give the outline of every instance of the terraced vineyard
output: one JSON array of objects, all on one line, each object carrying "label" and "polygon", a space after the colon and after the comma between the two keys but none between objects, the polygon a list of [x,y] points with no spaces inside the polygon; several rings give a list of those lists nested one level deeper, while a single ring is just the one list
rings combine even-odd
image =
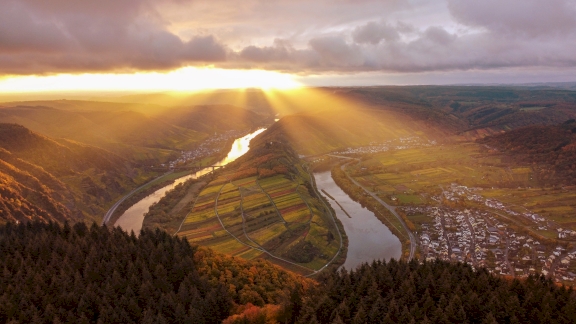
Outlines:
[{"label": "terraced vineyard", "polygon": [[288,172],[266,176],[249,176],[237,178],[236,174],[245,174],[238,170],[221,174],[207,185],[200,193],[177,234],[182,237],[186,237],[189,241],[213,248],[217,251],[247,259],[264,258],[297,272],[308,275],[314,273],[334,259],[341,247],[338,231],[333,222],[331,213],[323,208],[323,204],[311,193],[305,183],[307,175],[302,175],[302,169],[291,168],[292,172]]}]

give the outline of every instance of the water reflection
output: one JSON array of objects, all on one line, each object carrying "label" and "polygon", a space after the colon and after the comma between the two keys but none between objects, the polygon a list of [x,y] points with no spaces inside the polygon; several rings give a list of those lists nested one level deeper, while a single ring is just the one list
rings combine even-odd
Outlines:
[{"label": "water reflection", "polygon": [[[184,182],[192,178],[196,178],[209,173],[212,172],[212,168],[208,167],[197,172],[177,179],[174,183],[161,188],[138,202],[124,212],[116,222],[114,225],[120,227],[129,232],[139,233],[142,227],[144,216],[148,211],[151,205],[158,202],[161,198],[165,196],[167,192],[173,189],[179,184]],[[246,153],[249,149],[250,141],[259,134],[266,130],[264,129],[258,129],[258,130],[241,138],[235,140],[230,151],[226,157],[213,165],[217,166],[223,166],[235,160]]]},{"label": "water reflection", "polygon": [[348,195],[339,188],[333,180],[329,171],[314,174],[318,190],[324,190],[340,203],[340,205],[351,215],[350,219],[333,200],[327,198],[335,212],[337,217],[342,223],[349,241],[348,250],[346,260],[343,266],[347,269],[353,269],[365,262],[371,262],[376,259],[381,259],[388,260],[392,258],[399,259],[401,255],[401,244],[398,238],[370,211],[351,199]]}]

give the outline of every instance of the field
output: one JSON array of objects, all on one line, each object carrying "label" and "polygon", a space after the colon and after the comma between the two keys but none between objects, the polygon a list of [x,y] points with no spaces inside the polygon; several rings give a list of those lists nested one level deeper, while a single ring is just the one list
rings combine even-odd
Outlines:
[{"label": "field", "polygon": [[[217,251],[247,259],[263,257],[282,266],[288,265],[292,270],[307,274],[311,274],[325,265],[338,253],[340,244],[337,233],[329,218],[331,215],[323,209],[317,198],[311,195],[304,183],[308,176],[301,176],[303,169],[296,169],[299,173],[279,174],[266,177],[252,176],[232,178],[233,175],[240,174],[237,170],[221,174],[207,184],[197,197],[192,208],[184,220],[178,234],[192,242],[211,247]],[[303,249],[308,252],[302,254]]]},{"label": "field", "polygon": [[[534,213],[554,222],[564,228],[576,230],[576,193],[574,189],[557,187],[539,188],[534,178],[532,168],[525,166],[518,166],[505,161],[503,157],[496,154],[487,154],[480,145],[472,143],[461,143],[388,152],[371,155],[360,163],[349,167],[350,174],[363,185],[375,191],[381,198],[394,205],[407,205],[436,204],[433,198],[441,195],[443,189],[455,184],[477,189],[477,193],[485,199],[494,199],[504,204],[508,210],[521,214]],[[484,203],[476,203],[465,199],[458,203],[477,208],[485,208]],[[532,224],[522,216],[512,215],[511,218],[524,225]],[[551,235],[542,229],[542,235]]]}]

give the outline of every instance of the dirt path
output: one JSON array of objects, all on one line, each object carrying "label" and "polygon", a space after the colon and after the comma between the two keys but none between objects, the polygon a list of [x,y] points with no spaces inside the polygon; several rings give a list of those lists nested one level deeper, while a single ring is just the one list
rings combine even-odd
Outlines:
[{"label": "dirt path", "polygon": [[204,181],[200,181],[192,186],[188,191],[184,197],[176,204],[170,212],[170,214],[174,215],[181,211],[185,206],[194,200],[199,193],[201,188],[203,188],[207,183]]}]

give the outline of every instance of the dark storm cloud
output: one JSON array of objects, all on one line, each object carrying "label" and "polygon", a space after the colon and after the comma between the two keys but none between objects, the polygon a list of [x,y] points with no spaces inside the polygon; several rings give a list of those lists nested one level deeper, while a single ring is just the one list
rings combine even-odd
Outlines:
[{"label": "dark storm cloud", "polygon": [[576,67],[576,0],[488,0],[482,1],[438,0],[247,0],[240,3],[230,0],[3,0],[0,12],[0,73],[36,73],[171,69],[187,65],[211,64],[227,68],[260,68],[305,74],[310,73],[370,71],[403,72],[484,70],[503,68]]}]

